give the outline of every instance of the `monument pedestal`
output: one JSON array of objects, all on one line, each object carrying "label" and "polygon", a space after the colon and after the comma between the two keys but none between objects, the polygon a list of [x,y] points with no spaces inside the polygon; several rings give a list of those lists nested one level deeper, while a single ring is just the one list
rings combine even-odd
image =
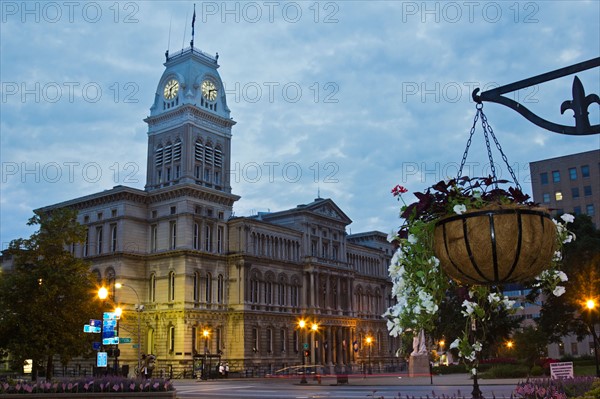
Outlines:
[{"label": "monument pedestal", "polygon": [[424,354],[422,355],[411,355],[409,361],[409,377],[412,377],[429,375],[430,371],[429,358],[428,354]]}]

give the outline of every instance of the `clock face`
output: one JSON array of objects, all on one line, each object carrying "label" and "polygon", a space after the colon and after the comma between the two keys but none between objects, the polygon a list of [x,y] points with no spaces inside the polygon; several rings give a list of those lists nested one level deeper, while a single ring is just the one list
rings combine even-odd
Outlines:
[{"label": "clock face", "polygon": [[206,100],[211,101],[211,102],[216,100],[217,96],[217,89],[213,82],[209,80],[205,80],[202,82],[201,89],[202,95]]},{"label": "clock face", "polygon": [[167,99],[172,99],[177,96],[177,95],[179,88],[179,82],[174,79],[170,79],[166,84],[164,88],[164,97]]}]

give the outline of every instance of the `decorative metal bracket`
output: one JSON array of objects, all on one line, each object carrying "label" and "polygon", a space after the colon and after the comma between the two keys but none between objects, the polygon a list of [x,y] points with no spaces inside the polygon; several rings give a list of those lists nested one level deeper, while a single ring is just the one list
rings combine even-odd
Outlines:
[{"label": "decorative metal bracket", "polygon": [[535,114],[518,102],[501,95],[525,88],[596,67],[600,67],[600,57],[593,59],[539,75],[483,92],[478,95],[480,89],[476,88],[472,94],[473,100],[480,104],[484,101],[502,104],[518,112],[528,120],[536,125],[553,132],[570,135],[588,135],[600,133],[600,125],[590,125],[587,108],[594,102],[600,105],[600,97],[596,94],[586,95],[581,81],[575,76],[572,88],[573,100],[564,101],[560,108],[562,114],[569,109],[573,110],[575,121],[575,126],[569,126],[557,124],[544,119]]}]

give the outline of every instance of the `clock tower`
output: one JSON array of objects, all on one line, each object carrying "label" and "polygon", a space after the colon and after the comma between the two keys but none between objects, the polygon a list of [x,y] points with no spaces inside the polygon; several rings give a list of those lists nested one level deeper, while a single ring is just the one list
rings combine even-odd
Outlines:
[{"label": "clock tower", "polygon": [[166,54],[165,70],[160,78],[149,117],[144,120],[148,125],[148,146],[146,191],[151,192],[168,187],[190,184],[231,194],[230,179],[229,175],[231,151],[231,128],[236,122],[232,120],[226,101],[223,84],[218,71],[218,54],[214,57],[193,47],[189,47],[173,55]]}]

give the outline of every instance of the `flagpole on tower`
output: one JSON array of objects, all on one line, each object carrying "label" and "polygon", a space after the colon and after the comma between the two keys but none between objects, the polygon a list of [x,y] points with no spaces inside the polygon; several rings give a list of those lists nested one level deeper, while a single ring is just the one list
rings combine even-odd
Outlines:
[{"label": "flagpole on tower", "polygon": [[194,2],[194,9],[192,21],[192,38],[190,44],[190,45],[193,51],[194,43],[194,26],[196,17],[195,4]]}]

